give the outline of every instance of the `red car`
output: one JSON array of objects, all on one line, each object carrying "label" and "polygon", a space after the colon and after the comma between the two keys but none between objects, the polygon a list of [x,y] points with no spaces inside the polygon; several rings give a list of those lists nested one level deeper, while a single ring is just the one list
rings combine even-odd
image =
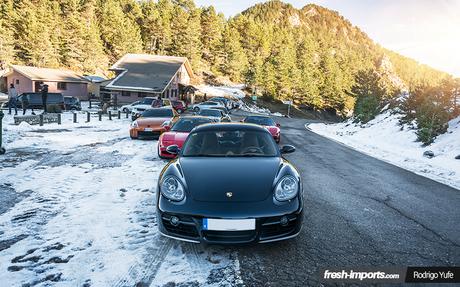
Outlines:
[{"label": "red car", "polygon": [[159,139],[158,146],[158,154],[160,158],[174,158],[178,155],[169,154],[166,150],[168,146],[173,145],[178,145],[180,149],[191,131],[197,126],[201,125],[216,122],[209,118],[197,116],[191,116],[189,117],[183,117],[178,120],[172,127],[165,127],[168,131],[162,134]]},{"label": "red car", "polygon": [[242,121],[245,123],[250,123],[260,125],[267,129],[271,134],[277,143],[279,143],[281,139],[281,135],[280,124],[275,122],[272,118],[265,116],[248,116]]},{"label": "red car", "polygon": [[181,114],[185,112],[187,110],[187,106],[185,102],[177,100],[178,101],[171,101],[171,104],[176,111]]}]

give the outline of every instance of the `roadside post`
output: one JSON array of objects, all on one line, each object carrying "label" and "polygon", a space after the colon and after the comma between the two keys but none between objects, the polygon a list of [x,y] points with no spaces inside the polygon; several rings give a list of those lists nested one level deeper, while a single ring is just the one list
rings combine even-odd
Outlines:
[{"label": "roadside post", "polygon": [[120,118],[121,120],[121,112],[119,109],[117,115],[119,120]]},{"label": "roadside post", "polygon": [[45,115],[41,114],[39,116],[39,126],[43,126],[44,124],[44,116]]},{"label": "roadside post", "polygon": [[90,117],[91,119],[90,113],[88,110],[86,114],[87,114],[87,122],[90,122]]},{"label": "roadside post", "polygon": [[112,112],[110,111],[108,111],[109,120],[111,121],[112,119]]},{"label": "roadside post", "polygon": [[102,112],[100,111],[98,112],[99,120],[100,121],[102,121]]},{"label": "roadside post", "polygon": [[0,155],[1,155],[5,154],[6,150],[5,149],[2,145],[2,122],[4,115],[3,111],[0,110]]},{"label": "roadside post", "polygon": [[282,100],[283,104],[288,105],[287,116],[288,117],[290,118],[290,111],[292,103],[293,103],[292,100],[286,100],[288,101],[283,101]]},{"label": "roadside post", "polygon": [[58,123],[57,121],[58,125],[61,125],[62,121],[62,115],[60,112],[58,115],[58,120],[57,118]]},{"label": "roadside post", "polygon": [[73,115],[73,123],[77,123],[77,113],[74,112]]},{"label": "roadside post", "polygon": [[130,112],[126,111],[126,117],[128,120],[129,113]]}]

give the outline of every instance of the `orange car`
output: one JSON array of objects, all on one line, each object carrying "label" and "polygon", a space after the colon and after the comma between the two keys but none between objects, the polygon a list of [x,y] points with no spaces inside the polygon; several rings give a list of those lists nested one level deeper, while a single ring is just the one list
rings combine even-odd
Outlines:
[{"label": "orange car", "polygon": [[146,138],[158,139],[160,135],[168,129],[174,123],[179,119],[179,115],[173,108],[169,106],[170,107],[156,108],[146,110],[142,113],[140,117],[131,124],[130,134],[131,139]]}]

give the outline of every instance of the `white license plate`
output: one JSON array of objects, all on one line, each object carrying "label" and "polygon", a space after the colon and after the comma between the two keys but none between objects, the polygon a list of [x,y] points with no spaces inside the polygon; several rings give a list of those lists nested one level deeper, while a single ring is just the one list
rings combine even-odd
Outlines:
[{"label": "white license plate", "polygon": [[203,230],[224,231],[236,231],[255,230],[255,219],[214,219],[204,218],[203,221]]},{"label": "white license plate", "polygon": [[152,132],[154,130],[151,128],[144,128],[144,131],[148,132]]}]

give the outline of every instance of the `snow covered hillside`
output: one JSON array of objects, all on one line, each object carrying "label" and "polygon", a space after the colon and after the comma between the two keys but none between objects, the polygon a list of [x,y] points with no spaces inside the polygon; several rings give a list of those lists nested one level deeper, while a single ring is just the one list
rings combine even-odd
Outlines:
[{"label": "snow covered hillside", "polygon": [[245,97],[245,94],[243,90],[244,86],[244,85],[240,84],[242,85],[230,86],[221,86],[201,85],[197,86],[197,87],[201,93],[206,94],[209,96],[211,95],[215,97],[232,97],[240,99]]},{"label": "snow covered hillside", "polygon": [[106,118],[100,123],[95,116],[90,123],[84,123],[85,114],[80,114],[80,123],[72,124],[72,114],[63,114],[63,125],[49,124],[42,127],[23,124],[15,126],[11,115],[4,118],[4,142],[7,152],[0,160],[0,270],[1,286],[214,286],[236,286],[239,281],[239,262],[236,252],[219,247],[207,247],[165,239],[158,233],[155,209],[155,186],[160,171],[166,163],[157,156],[157,141],[134,141],[129,138],[128,129],[131,121],[125,119],[110,121]]},{"label": "snow covered hillside", "polygon": [[203,85],[197,86],[200,92],[209,96],[218,97],[231,97],[235,98],[240,99],[241,110],[247,111],[248,112],[282,117],[283,115],[277,112],[273,113],[268,109],[259,107],[254,104],[248,104],[241,100],[245,97],[245,92],[243,91],[244,85],[240,84],[241,85],[229,86],[217,86]]},{"label": "snow covered hillside", "polygon": [[[449,122],[449,128],[448,132],[436,138],[435,142],[429,146],[423,147],[420,142],[416,142],[416,136],[415,131],[407,128],[402,129],[398,123],[399,119],[399,115],[393,115],[388,111],[378,116],[363,127],[355,124],[350,121],[337,124],[310,124],[308,127],[313,131],[321,135],[331,138],[377,158],[381,159],[424,176],[451,186],[460,189],[460,160],[454,158],[460,154],[460,117]],[[435,156],[431,159],[423,156],[423,153],[428,150],[433,151]]]}]

